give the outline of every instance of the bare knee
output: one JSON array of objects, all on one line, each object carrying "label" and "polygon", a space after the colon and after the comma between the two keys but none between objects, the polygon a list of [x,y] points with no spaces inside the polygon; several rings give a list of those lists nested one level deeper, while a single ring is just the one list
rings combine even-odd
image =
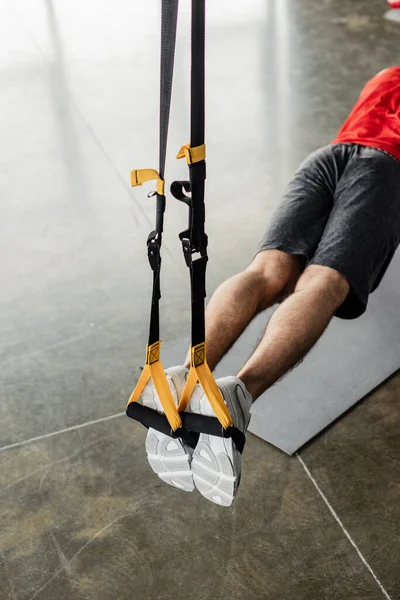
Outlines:
[{"label": "bare knee", "polygon": [[340,272],[328,267],[317,265],[310,265],[304,272],[299,279],[295,288],[295,293],[306,288],[315,290],[315,292],[322,295],[333,311],[340,307],[348,295],[350,288],[348,281]]},{"label": "bare knee", "polygon": [[271,305],[271,298],[275,303],[294,290],[294,289],[303,269],[302,258],[287,254],[277,250],[267,250],[257,254],[253,261],[245,271],[254,278],[255,288],[259,297],[259,309],[262,310]]}]

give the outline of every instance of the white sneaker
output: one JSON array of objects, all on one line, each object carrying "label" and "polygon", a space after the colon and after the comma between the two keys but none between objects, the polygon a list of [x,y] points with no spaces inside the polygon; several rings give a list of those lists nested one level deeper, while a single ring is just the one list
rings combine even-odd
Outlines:
[{"label": "white sneaker", "polygon": [[[240,481],[241,471],[241,455],[231,438],[223,438],[206,434],[200,434],[199,440],[194,451],[191,466],[195,486],[204,497],[217,504],[224,506],[230,506],[236,496]],[[250,421],[250,408],[253,400],[242,382],[238,378],[230,376],[217,380],[217,384],[222,393],[226,404],[231,414],[234,425],[244,433],[246,432]],[[191,412],[207,416],[216,416],[201,387],[198,383],[191,397],[188,409]]]},{"label": "white sneaker", "polygon": [[[155,473],[165,482],[179,489],[190,492],[194,490],[193,476],[191,470],[191,462],[193,450],[179,438],[173,438],[149,427],[146,442],[146,450],[149,464]],[[177,406],[187,379],[188,369],[182,366],[166,369],[167,379],[175,402]],[[143,390],[141,397],[142,403],[146,406],[161,413],[164,412],[161,402],[152,381],[150,381]]]}]

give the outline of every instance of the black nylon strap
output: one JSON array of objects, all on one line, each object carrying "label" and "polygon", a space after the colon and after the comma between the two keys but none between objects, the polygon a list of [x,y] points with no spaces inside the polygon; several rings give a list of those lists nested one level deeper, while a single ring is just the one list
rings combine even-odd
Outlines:
[{"label": "black nylon strap", "polygon": [[[164,180],[168,134],[172,89],[175,51],[178,8],[178,0],[162,0],[161,29],[160,90],[159,148],[159,174]],[[153,273],[153,287],[149,334],[149,346],[160,339],[159,301],[161,297],[160,279],[161,263],[161,249],[166,199],[164,195],[156,194],[156,230],[150,234],[148,240],[148,257]]]},{"label": "black nylon strap", "polygon": [[246,440],[245,434],[241,430],[236,427],[232,426],[225,429],[223,427],[216,417],[212,417],[200,415],[193,413],[180,413],[182,421],[182,427],[184,431],[188,431],[194,433],[203,433],[214,436],[225,438],[231,438],[235,444],[238,451],[242,454]]},{"label": "black nylon strap", "polygon": [[[204,202],[206,169],[204,160],[193,164],[189,166],[191,189],[191,207],[189,221],[189,234],[192,256],[192,260],[190,268],[192,313],[191,335],[193,347],[205,341],[205,326],[204,317],[206,290],[207,238],[205,231],[205,206]],[[205,0],[192,0],[191,65],[191,136],[190,143],[191,147],[196,147],[204,144],[205,134]]]},{"label": "black nylon strap", "polygon": [[126,412],[127,416],[139,422],[147,428],[153,428],[170,437],[175,438],[180,437],[183,441],[194,449],[196,447],[200,433],[196,431],[192,432],[183,428],[173,431],[165,415],[158,412],[145,406],[135,402],[128,405]]},{"label": "black nylon strap", "polygon": [[190,272],[192,295],[192,322],[191,329],[192,345],[193,347],[205,341],[205,308],[206,286],[206,272],[207,256],[203,256],[193,262]]},{"label": "black nylon strap", "polygon": [[192,29],[191,46],[191,132],[190,146],[194,147],[200,146],[204,143],[205,129],[205,0],[192,0],[192,21],[191,25]]},{"label": "black nylon strap", "polygon": [[161,50],[160,73],[160,136],[159,159],[159,173],[162,179],[164,179],[169,122],[172,90],[175,51],[178,8],[178,0],[162,0],[161,33]]},{"label": "black nylon strap", "polygon": [[[186,263],[190,269],[191,293],[191,344],[195,346],[205,341],[205,323],[204,319],[206,291],[207,237],[205,233],[205,205],[204,201],[206,172],[205,160],[190,164],[189,168],[190,182],[174,182],[171,186],[171,192],[177,199],[186,203],[189,207],[189,220],[188,229],[180,234]],[[205,137],[205,0],[192,0],[191,49],[191,131],[190,147],[203,146]]]},{"label": "black nylon strap", "polygon": [[187,412],[180,413],[182,421],[182,428],[173,432],[165,415],[160,413],[141,404],[135,402],[128,405],[126,412],[127,416],[139,422],[146,427],[155,429],[171,437],[175,438],[179,437],[194,448],[197,443],[200,433],[216,436],[223,438],[231,438],[239,452],[243,452],[246,439],[244,433],[236,427],[223,428],[216,417],[210,417]]},{"label": "black nylon strap", "polygon": [[157,231],[153,231],[149,235],[147,242],[148,257],[149,263],[153,272],[153,285],[149,332],[148,345],[150,346],[160,340],[160,326],[159,303],[161,296],[160,282],[161,262],[161,256],[160,252],[162,239],[162,235],[157,233]]}]

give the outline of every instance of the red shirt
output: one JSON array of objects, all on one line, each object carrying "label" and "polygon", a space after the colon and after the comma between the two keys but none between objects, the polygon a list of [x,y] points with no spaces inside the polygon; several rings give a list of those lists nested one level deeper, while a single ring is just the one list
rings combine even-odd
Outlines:
[{"label": "red shirt", "polygon": [[383,150],[391,154],[400,160],[400,66],[384,70],[369,81],[362,91],[360,96],[352,111],[340,130],[336,138],[332,143],[354,143]]}]

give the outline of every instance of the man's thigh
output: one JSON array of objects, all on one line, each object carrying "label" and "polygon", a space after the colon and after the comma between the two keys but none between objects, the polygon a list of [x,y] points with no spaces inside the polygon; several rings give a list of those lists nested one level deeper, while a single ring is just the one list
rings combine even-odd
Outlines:
[{"label": "man's thigh", "polygon": [[350,285],[350,293],[336,315],[345,318],[356,318],[366,310],[369,295],[379,284],[400,242],[400,161],[379,150],[357,146],[350,159],[346,168],[337,184],[333,205],[322,236],[314,254],[308,263],[326,266],[336,270],[345,276]]},{"label": "man's thigh", "polygon": [[345,169],[354,145],[341,144],[323,148],[310,155],[302,164],[289,184],[280,203],[277,208],[267,229],[258,246],[258,252],[274,249],[279,250],[288,254],[302,256],[307,263],[313,257],[319,244],[334,204],[334,195],[341,176]]}]

